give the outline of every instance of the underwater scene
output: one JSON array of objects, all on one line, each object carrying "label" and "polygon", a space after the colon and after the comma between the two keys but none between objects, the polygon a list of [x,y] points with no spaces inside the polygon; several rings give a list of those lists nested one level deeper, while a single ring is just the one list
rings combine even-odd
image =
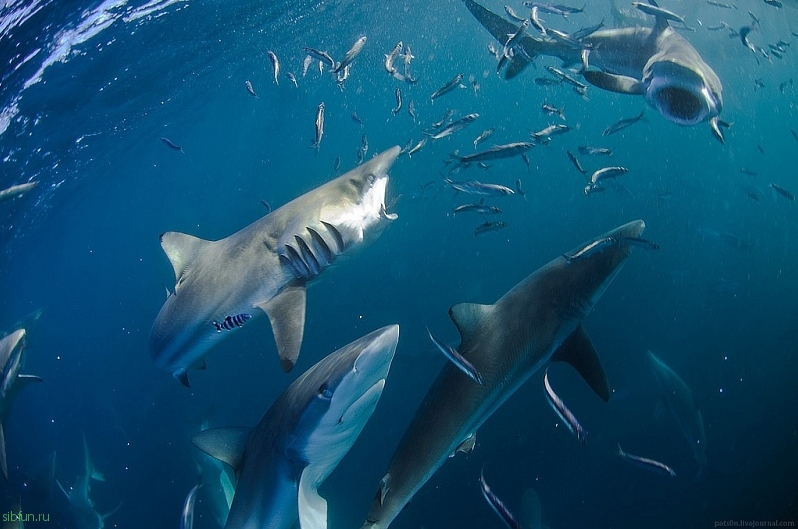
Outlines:
[{"label": "underwater scene", "polygon": [[597,0],[564,4],[513,0],[361,1],[343,0],[8,0],[0,4],[0,476],[2,528],[293,528],[305,529],[794,527],[798,516],[798,92],[798,4],[793,0]]}]

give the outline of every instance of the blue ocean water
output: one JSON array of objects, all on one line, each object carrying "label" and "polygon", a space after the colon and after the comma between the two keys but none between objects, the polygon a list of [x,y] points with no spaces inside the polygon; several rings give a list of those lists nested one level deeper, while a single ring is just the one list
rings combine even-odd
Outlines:
[{"label": "blue ocean water", "polygon": [[[29,526],[74,527],[66,503],[30,490],[37,467],[55,450],[57,479],[67,490],[83,470],[83,434],[105,482],[92,482],[92,499],[101,514],[122,507],[105,521],[106,527],[176,527],[184,497],[198,477],[191,437],[204,419],[216,426],[253,425],[296,376],[339,347],[385,324],[401,325],[399,348],[379,406],[354,447],[320,489],[329,502],[331,528],[359,526],[403,430],[445,360],[430,346],[426,326],[449,343],[459,339],[446,311],[458,302],[492,303],[532,271],[579,244],[622,223],[641,218],[660,251],[635,251],[585,322],[616,392],[608,405],[600,401],[570,367],[553,364],[549,377],[589,433],[582,447],[547,406],[538,372],[478,431],[476,451],[451,459],[430,479],[392,526],[397,527],[502,527],[480,495],[479,471],[519,517],[530,488],[536,491],[547,527],[713,527],[725,520],[792,520],[798,519],[798,402],[794,382],[798,367],[798,209],[768,184],[798,192],[796,65],[798,7],[786,1],[781,9],[755,0],[738,0],[730,10],[700,2],[668,2],[697,30],[682,32],[715,70],[725,86],[722,118],[734,123],[721,146],[706,124],[680,128],[648,107],[643,121],[613,136],[600,137],[607,125],[643,111],[643,99],[589,89],[585,98],[565,86],[540,86],[533,81],[558,61],[544,56],[512,82],[498,77],[487,45],[493,40],[458,0],[391,2],[106,1],[102,2],[7,1],[0,9],[0,188],[36,180],[36,188],[0,206],[0,329],[12,331],[22,323],[28,330],[25,371],[45,379],[19,395],[5,427],[10,479],[3,486],[2,513],[21,495],[24,513],[48,513],[51,521]],[[481,115],[470,127],[396,161],[388,194],[399,217],[379,238],[325,272],[308,290],[306,333],[299,364],[288,376],[281,371],[267,318],[259,319],[212,350],[206,372],[193,373],[190,390],[155,368],[146,347],[150,327],[174,279],[157,238],[163,231],[180,231],[215,241],[265,215],[263,200],[276,207],[332,178],[336,156],[343,171],[355,167],[363,133],[372,153],[422,139],[423,131],[448,109]],[[529,150],[530,168],[517,157],[454,175],[508,185],[520,179],[527,195],[495,199],[507,228],[475,237],[481,217],[452,214],[452,207],[467,201],[442,184],[449,152],[474,152],[472,141],[485,128],[496,130],[486,145],[526,140],[529,133],[561,120],[540,112],[543,101],[562,107],[571,132]],[[701,403],[710,475],[696,482],[696,462],[672,415],[661,411],[646,350],[652,350],[682,376]],[[584,181],[565,156],[582,144],[613,148],[610,164],[628,167],[620,188],[584,196]],[[316,64],[302,77],[303,45],[342,55],[363,34],[369,38],[342,90]],[[737,29],[751,23],[750,10],[761,22],[749,39],[759,47],[785,40],[783,57],[756,55],[724,31],[708,30],[722,21]],[[415,84],[401,83],[384,73],[383,59],[399,40],[413,48]],[[672,480],[626,465],[615,453],[619,442],[626,450],[668,462],[679,475]],[[564,20],[548,14],[546,20],[568,31],[612,18],[610,3],[601,1]],[[326,106],[325,134],[318,152],[310,148],[316,107]],[[215,527],[207,496],[200,490],[195,528]],[[297,88],[284,76],[274,84],[268,49],[299,79]],[[465,86],[432,102],[428,95],[460,72]],[[396,87],[403,91],[405,109],[393,117]],[[582,156],[585,167],[595,171],[607,160]],[[494,13],[504,12],[500,1],[484,2]],[[405,110],[410,99],[416,104],[416,123]],[[167,148],[162,136],[181,146],[184,153]],[[250,80],[259,97],[248,94],[244,81]]]}]

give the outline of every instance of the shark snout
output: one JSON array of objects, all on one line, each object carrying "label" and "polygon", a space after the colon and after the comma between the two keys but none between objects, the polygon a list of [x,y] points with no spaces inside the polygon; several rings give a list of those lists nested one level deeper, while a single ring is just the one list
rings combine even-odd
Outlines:
[{"label": "shark snout", "polygon": [[648,103],[658,110],[667,119],[681,125],[693,125],[711,119],[719,114],[721,105],[719,99],[707,85],[700,74],[687,67],[671,61],[664,61],[651,65],[648,76],[645,96]]},{"label": "shark snout", "polygon": [[355,360],[353,370],[371,380],[382,379],[387,376],[398,342],[399,334],[399,326],[395,324],[380,328],[363,338],[368,342]]}]

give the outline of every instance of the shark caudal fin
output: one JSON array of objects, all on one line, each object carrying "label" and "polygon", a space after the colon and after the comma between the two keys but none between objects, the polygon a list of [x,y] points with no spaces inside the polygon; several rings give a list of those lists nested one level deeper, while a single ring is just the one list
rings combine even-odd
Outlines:
[{"label": "shark caudal fin", "polygon": [[251,432],[251,428],[245,427],[228,427],[224,428],[213,428],[201,431],[192,437],[192,443],[198,448],[210,456],[229,465],[237,474],[240,470],[245,446]]},{"label": "shark caudal fin", "polygon": [[595,348],[581,324],[563,343],[552,356],[552,362],[566,362],[576,369],[582,377],[599,397],[607,403],[610,398],[610,387],[603,366]]},{"label": "shark caudal fin", "polygon": [[296,281],[272,298],[258,305],[269,317],[272,327],[282,368],[286,373],[292,370],[298,358],[303,339],[306,309],[306,289],[304,281]]}]

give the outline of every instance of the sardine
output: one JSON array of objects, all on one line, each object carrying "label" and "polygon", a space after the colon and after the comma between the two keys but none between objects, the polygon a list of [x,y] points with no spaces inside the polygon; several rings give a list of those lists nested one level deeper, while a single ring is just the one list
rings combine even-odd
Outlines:
[{"label": "sardine", "polygon": [[408,156],[411,156],[423,148],[423,147],[426,143],[427,140],[428,139],[424,138],[421,140],[411,148],[407,151]]},{"label": "sardine", "polygon": [[452,209],[455,214],[465,212],[473,212],[481,214],[498,214],[503,213],[501,209],[495,206],[486,205],[481,201],[476,204],[465,204],[456,207]]},{"label": "sardine", "polygon": [[273,76],[275,84],[279,84],[279,80],[280,64],[278,59],[276,55],[273,51],[270,50],[266,52],[271,62],[273,69]]},{"label": "sardine", "polygon": [[549,383],[547,369],[544,375],[544,386],[548,402],[551,407],[573,435],[575,435],[581,444],[585,445],[587,441],[586,437],[586,433],[583,428],[574,415],[567,407],[563,401],[556,394]]},{"label": "sardine", "polygon": [[791,201],[795,201],[795,197],[793,193],[782,187],[772,182],[768,185],[778,193],[784,197]]},{"label": "sardine", "polygon": [[646,14],[660,18],[681,23],[681,24],[685,25],[684,17],[678,15],[668,10],[652,4],[634,1],[631,5]]},{"label": "sardine", "polygon": [[551,142],[551,137],[555,135],[559,135],[567,132],[571,130],[570,126],[563,124],[553,124],[555,125],[550,125],[544,129],[530,134],[533,140],[537,143],[547,144]]},{"label": "sardine", "polygon": [[429,337],[433,343],[444,355],[451,362],[461,371],[479,385],[484,385],[484,381],[481,374],[474,365],[461,355],[458,351],[434,337],[428,327],[427,329]]},{"label": "sardine", "polygon": [[575,167],[580,173],[585,174],[586,174],[586,170],[582,168],[581,164],[576,156],[572,151],[568,150],[567,149],[567,154],[570,160]]},{"label": "sardine", "polygon": [[481,235],[481,234],[493,231],[497,231],[506,227],[507,227],[507,223],[500,221],[493,221],[491,222],[486,222],[476,227],[474,231],[475,236]]},{"label": "sardine", "polygon": [[312,145],[318,151],[324,132],[324,112],[325,106],[324,101],[318,105],[317,112],[315,122],[315,140]]},{"label": "sardine", "polygon": [[257,98],[258,96],[253,87],[253,86],[249,80],[245,80],[245,86],[248,92],[253,96]]},{"label": "sardine", "polygon": [[165,137],[161,137],[160,140],[167,146],[171,149],[184,153],[184,151],[181,146],[178,145],[174,143],[169,139]]},{"label": "sardine", "polygon": [[516,179],[515,185],[516,191],[520,196],[524,197],[526,196],[526,192],[522,190],[521,180],[520,179]]},{"label": "sardine", "polygon": [[524,162],[527,168],[528,172],[528,174],[531,174],[531,163],[529,158],[526,152],[523,152],[521,155],[522,159]]},{"label": "sardine", "polygon": [[400,88],[396,88],[395,91],[396,107],[392,109],[392,113],[395,117],[401,110],[402,106],[402,94]]},{"label": "sardine", "polygon": [[447,121],[451,118],[454,112],[454,111],[450,109],[451,110],[447,110],[443,117],[437,122],[431,124],[432,129],[433,128],[439,128]]},{"label": "sardine", "polygon": [[361,119],[359,117],[356,112],[353,112],[351,115],[351,120],[361,126],[361,128],[363,127],[363,123]]},{"label": "sardine", "polygon": [[626,128],[638,122],[644,118],[645,109],[643,109],[639,115],[634,117],[628,118],[623,118],[609,126],[602,132],[602,137],[608,136]]},{"label": "sardine", "polygon": [[429,136],[433,139],[439,139],[450,135],[463,129],[480,116],[476,113],[472,113],[461,118],[449,124],[438,132]]},{"label": "sardine", "polygon": [[483,141],[493,134],[494,130],[493,128],[489,128],[491,129],[487,129],[480,134],[473,142],[475,150],[479,143]]},{"label": "sardine", "polygon": [[411,117],[412,118],[414,123],[416,122],[416,114],[414,102],[412,99],[408,104],[408,113]]},{"label": "sardine", "polygon": [[495,146],[480,152],[463,156],[451,155],[458,160],[458,164],[463,165],[467,164],[507,158],[519,155],[530,149],[534,144],[530,142],[517,142],[513,143]]},{"label": "sardine", "polygon": [[319,60],[319,61],[328,65],[330,69],[335,68],[336,64],[333,58],[325,51],[318,50],[314,48],[308,47],[303,47],[303,50],[308,54],[314,57]]},{"label": "sardine", "polygon": [[668,466],[663,463],[651,459],[629,454],[623,451],[620,445],[618,445],[618,454],[625,460],[641,468],[663,475],[668,476],[672,478],[676,477],[676,472]]},{"label": "sardine", "polygon": [[517,22],[524,22],[526,19],[517,15],[511,6],[505,4],[504,8],[507,15],[512,19]]},{"label": "sardine", "polygon": [[358,39],[346,54],[343,60],[334,67],[331,71],[334,73],[336,73],[342,70],[350,64],[357,56],[361,51],[367,39],[367,36],[363,36]]},{"label": "sardine", "polygon": [[306,55],[306,56],[303,62],[302,73],[302,77],[304,78],[307,74],[307,72],[309,68],[313,61],[313,57],[310,55]]},{"label": "sardine", "polygon": [[433,93],[429,98],[434,101],[435,99],[444,95],[452,91],[459,86],[463,78],[463,73],[458,74],[452,79],[446,83]]},{"label": "sardine", "polygon": [[580,146],[578,149],[581,155],[603,155],[612,156],[612,149],[608,148],[599,148],[587,146]]},{"label": "sardine", "polygon": [[470,194],[486,196],[506,196],[514,194],[513,190],[504,186],[499,184],[483,183],[475,180],[463,181],[453,181],[445,177],[444,182],[455,190]]},{"label": "sardine", "polygon": [[564,107],[558,108],[552,105],[551,105],[544,101],[541,107],[542,112],[548,115],[552,115],[557,114],[564,122],[566,119],[564,113]]},{"label": "sardine", "polygon": [[404,80],[410,83],[415,83],[416,79],[412,77],[409,70],[411,61],[416,56],[413,56],[409,45],[405,47],[405,50],[403,55],[404,73]]},{"label": "sardine", "polygon": [[384,67],[387,73],[393,75],[397,73],[394,63],[396,58],[401,51],[403,47],[403,43],[401,41],[395,45],[395,46],[389,54],[385,55]]},{"label": "sardine", "polygon": [[292,72],[287,72],[286,75],[287,78],[294,84],[296,88],[298,88],[298,84],[297,80],[295,76]]}]

